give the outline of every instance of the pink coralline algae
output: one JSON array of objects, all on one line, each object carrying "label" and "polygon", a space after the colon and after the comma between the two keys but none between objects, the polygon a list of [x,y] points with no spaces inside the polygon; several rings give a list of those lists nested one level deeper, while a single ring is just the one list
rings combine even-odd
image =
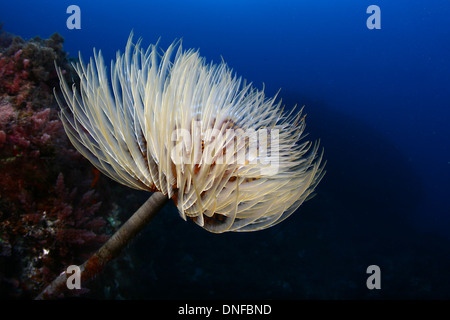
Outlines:
[{"label": "pink coralline algae", "polygon": [[107,240],[114,228],[109,221],[113,215],[112,205],[106,200],[108,187],[106,179],[98,181],[98,175],[92,167],[70,144],[57,114],[57,108],[52,90],[58,82],[54,68],[54,61],[64,68],[69,76],[71,71],[66,54],[62,49],[63,38],[56,33],[48,39],[35,38],[27,41],[3,32],[0,36],[0,288],[0,298],[31,298],[68,266],[82,262]]}]

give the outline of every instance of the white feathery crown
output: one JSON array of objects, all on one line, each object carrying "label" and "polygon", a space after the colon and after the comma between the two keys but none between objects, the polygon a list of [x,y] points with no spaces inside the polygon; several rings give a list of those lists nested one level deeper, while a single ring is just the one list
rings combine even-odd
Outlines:
[{"label": "white feathery crown", "polygon": [[81,61],[73,66],[80,79],[79,86],[68,87],[61,70],[57,67],[63,99],[57,97],[65,130],[74,146],[98,169],[113,180],[135,189],[161,192],[174,200],[183,219],[188,218],[209,231],[218,233],[228,231],[251,231],[265,229],[283,220],[295,211],[312,193],[323,176],[322,153],[318,154],[318,143],[300,142],[305,126],[303,112],[283,114],[281,102],[275,104],[275,98],[267,99],[263,90],[258,90],[235,75],[225,63],[207,65],[196,50],[183,50],[180,43],[174,43],[164,52],[160,53],[154,44],[143,50],[140,39],[135,45],[130,34],[124,54],[117,53],[116,60],[112,61],[109,77],[101,52],[94,51],[94,56],[87,65]]}]

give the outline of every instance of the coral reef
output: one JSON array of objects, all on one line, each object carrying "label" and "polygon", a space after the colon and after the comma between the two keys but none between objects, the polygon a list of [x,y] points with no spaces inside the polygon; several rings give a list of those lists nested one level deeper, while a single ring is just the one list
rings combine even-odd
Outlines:
[{"label": "coral reef", "polygon": [[62,50],[63,38],[56,33],[48,39],[35,38],[27,41],[2,31],[0,37],[0,278],[0,298],[32,298],[50,281],[69,265],[79,263],[85,259],[104,242],[115,228],[117,208],[109,201],[104,201],[108,196],[107,180],[100,178],[99,174],[71,145],[65,134],[58,113],[52,90],[59,83],[54,66],[54,60],[68,76],[72,72],[66,53]]}]

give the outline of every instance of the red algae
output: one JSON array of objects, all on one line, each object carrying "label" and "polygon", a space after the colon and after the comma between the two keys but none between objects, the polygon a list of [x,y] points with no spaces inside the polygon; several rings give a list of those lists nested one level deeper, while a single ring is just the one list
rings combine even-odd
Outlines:
[{"label": "red algae", "polygon": [[57,87],[58,79],[54,70],[54,61],[65,70],[65,74],[70,76],[72,71],[67,55],[62,49],[63,38],[56,33],[48,39],[35,38],[27,41],[2,31],[0,37],[0,267],[0,298],[32,298],[46,285],[69,265],[80,263],[88,257],[106,241],[114,228],[108,222],[113,207],[105,200],[107,189],[99,181],[99,176],[93,174],[92,167],[71,145],[64,131],[53,94],[53,88]]}]

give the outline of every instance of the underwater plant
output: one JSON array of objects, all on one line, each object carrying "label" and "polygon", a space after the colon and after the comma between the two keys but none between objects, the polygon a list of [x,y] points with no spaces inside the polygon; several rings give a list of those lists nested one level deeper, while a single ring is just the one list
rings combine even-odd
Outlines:
[{"label": "underwater plant", "polygon": [[53,88],[60,82],[54,67],[54,60],[61,67],[67,78],[71,79],[71,69],[66,53],[63,49],[63,39],[57,32],[47,39],[37,37],[25,40],[0,29],[0,298],[33,298],[69,264],[81,263],[106,242],[115,229],[119,206],[111,200],[109,184],[87,160],[74,149],[66,135],[58,114],[59,108],[54,97]]},{"label": "underwater plant", "polygon": [[[108,261],[118,255],[120,251],[151,219],[170,198],[174,201],[182,218],[191,220],[208,231],[218,233],[229,231],[253,231],[268,228],[286,219],[311,195],[323,176],[322,153],[318,153],[319,143],[301,142],[305,126],[305,119],[301,111],[284,113],[281,102],[275,103],[276,98],[267,99],[263,90],[258,90],[241,78],[237,77],[226,64],[207,64],[198,51],[190,50],[184,51],[180,43],[174,43],[164,52],[159,52],[155,44],[143,50],[140,40],[133,45],[131,33],[123,55],[119,52],[112,63],[109,77],[101,52],[94,51],[94,56],[87,65],[81,60],[73,66],[80,79],[79,86],[68,86],[60,69],[56,66],[63,98],[57,97],[64,128],[73,145],[99,170],[112,179],[132,188],[154,193],[143,205],[94,255],[81,266],[82,280],[87,280],[99,273]],[[63,273],[42,292],[38,298],[50,297],[64,287],[67,275]]]}]

